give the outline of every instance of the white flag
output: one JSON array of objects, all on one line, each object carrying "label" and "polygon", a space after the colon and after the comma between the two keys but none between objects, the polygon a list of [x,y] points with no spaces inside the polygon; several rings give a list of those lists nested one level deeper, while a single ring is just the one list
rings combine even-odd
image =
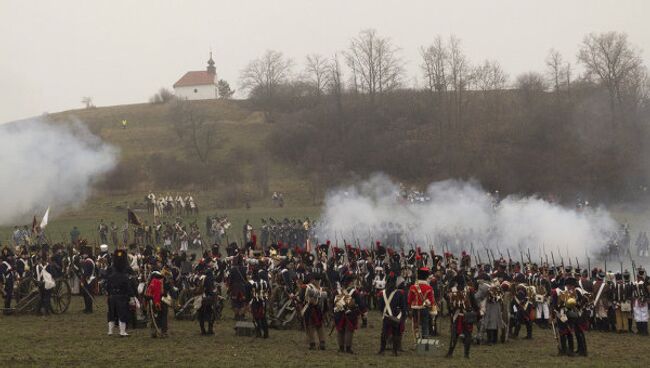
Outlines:
[{"label": "white flag", "polygon": [[44,215],[40,224],[40,227],[42,231],[45,227],[46,227],[48,223],[49,213],[50,208],[48,207]]}]

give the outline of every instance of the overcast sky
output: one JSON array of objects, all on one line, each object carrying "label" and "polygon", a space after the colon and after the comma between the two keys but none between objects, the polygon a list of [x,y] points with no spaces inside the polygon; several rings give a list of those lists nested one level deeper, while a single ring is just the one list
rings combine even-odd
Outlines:
[{"label": "overcast sky", "polygon": [[204,69],[210,48],[213,49],[218,76],[229,81],[233,88],[238,88],[239,71],[252,59],[269,49],[276,49],[295,59],[298,70],[307,53],[331,55],[347,47],[350,39],[363,29],[374,28],[382,35],[389,37],[401,48],[401,56],[407,63],[408,83],[420,78],[418,48],[429,44],[437,34],[459,36],[471,61],[477,63],[485,59],[498,60],[511,77],[529,70],[543,71],[545,57],[552,46],[574,63],[578,45],[586,33],[612,30],[626,32],[631,42],[643,50],[646,64],[650,65],[650,1],[565,1],[480,0],[470,1],[297,0],[221,1],[115,1],[48,1],[0,0],[0,122],[81,107],[81,96],[91,96],[97,106],[145,102],[160,87],[171,87],[186,71]]}]

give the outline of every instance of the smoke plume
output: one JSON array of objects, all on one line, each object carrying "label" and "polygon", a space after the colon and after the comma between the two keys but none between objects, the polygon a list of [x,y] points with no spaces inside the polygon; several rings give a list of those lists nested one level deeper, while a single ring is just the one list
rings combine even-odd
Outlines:
[{"label": "smoke plume", "polygon": [[11,225],[17,222],[27,223],[35,213],[39,218],[49,205],[55,213],[65,208],[83,203],[89,195],[92,184],[100,177],[115,166],[117,157],[117,150],[89,132],[86,126],[79,122],[48,124],[41,120],[36,119],[0,125],[0,167],[4,171],[0,182],[0,225]]},{"label": "smoke plume", "polygon": [[506,258],[508,249],[513,259],[517,260],[530,254],[532,261],[536,262],[553,252],[557,258],[578,257],[583,258],[600,250],[618,226],[606,210],[599,208],[589,208],[578,210],[561,206],[536,197],[524,197],[510,196],[499,200],[482,189],[478,183],[451,180],[432,183],[420,197],[428,200],[409,205],[399,198],[400,186],[382,175],[375,175],[365,182],[345,188],[334,190],[327,195],[318,231],[319,238],[349,244],[358,243],[365,246],[378,239],[395,248],[401,240],[401,247],[419,246],[426,250],[432,248],[439,253],[445,248],[455,252],[472,251],[486,259],[486,249],[491,249],[497,258],[501,254]]}]

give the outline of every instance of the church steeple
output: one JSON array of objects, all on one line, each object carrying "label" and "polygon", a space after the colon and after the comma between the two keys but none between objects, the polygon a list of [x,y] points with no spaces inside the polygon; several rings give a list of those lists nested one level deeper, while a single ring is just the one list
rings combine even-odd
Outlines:
[{"label": "church steeple", "polygon": [[207,71],[209,74],[216,75],[216,72],[215,63],[213,60],[212,55],[212,51],[210,51],[210,57],[208,61],[208,64]]}]

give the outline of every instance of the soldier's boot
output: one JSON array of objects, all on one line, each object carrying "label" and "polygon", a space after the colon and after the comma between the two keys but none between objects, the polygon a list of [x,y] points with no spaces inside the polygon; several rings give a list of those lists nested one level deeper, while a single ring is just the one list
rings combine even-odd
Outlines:
[{"label": "soldier's boot", "polygon": [[262,336],[262,332],[263,326],[262,328],[261,320],[257,319],[259,320],[255,320],[255,333],[257,338],[261,338]]},{"label": "soldier's boot", "polygon": [[633,320],[634,319],[628,318],[628,332],[631,333],[633,332],[632,328]]},{"label": "soldier's boot", "polygon": [[316,350],[316,343],[312,342],[310,342],[309,345],[309,350]]},{"label": "soldier's boot", "polygon": [[130,336],[126,331],[126,323],[124,322],[119,322],[120,337],[126,337]]},{"label": "soldier's boot", "polygon": [[325,341],[320,341],[319,346],[319,350],[323,351],[326,350],[326,345]]},{"label": "soldier's boot", "polygon": [[337,351],[341,353],[345,352],[345,347],[343,345],[339,345],[339,350]]},{"label": "soldier's boot", "polygon": [[383,355],[386,349],[386,345],[387,341],[386,342],[386,338],[382,333],[380,340],[380,348],[377,354],[378,355]]},{"label": "soldier's boot", "polygon": [[567,338],[567,356],[573,356],[575,355],[574,346],[574,342],[573,337],[572,335],[568,335]]},{"label": "soldier's boot", "polygon": [[362,317],[362,321],[361,328],[367,328],[368,324],[368,322],[367,317]]},{"label": "soldier's boot", "polygon": [[394,356],[398,356],[398,352],[400,348],[401,344],[401,336],[395,335],[394,334],[392,338],[393,348],[393,354]]},{"label": "soldier's boot", "polygon": [[586,357],[587,356],[587,352],[586,339],[584,335],[585,334],[578,334],[576,336],[578,347],[578,355]]},{"label": "soldier's boot", "polygon": [[114,326],[115,328],[115,323],[111,321],[112,322],[108,322],[108,331],[107,335],[109,335],[109,336],[113,334]]},{"label": "soldier's boot", "polygon": [[567,339],[566,335],[561,335],[560,338],[560,346],[558,354],[559,355],[564,356],[562,355],[567,355]]},{"label": "soldier's boot", "polygon": [[514,329],[514,333],[512,334],[512,338],[517,338],[519,337],[519,333],[521,328],[521,324],[519,323],[517,323]]},{"label": "soldier's boot", "polygon": [[201,333],[201,335],[206,335],[205,325],[205,321],[202,319],[201,318],[199,322]]},{"label": "soldier's boot", "polygon": [[346,346],[345,348],[345,352],[349,354],[355,354],[354,351],[353,351],[351,346]]},{"label": "soldier's boot", "polygon": [[453,351],[454,351],[457,339],[453,336],[452,336],[447,354],[444,356],[447,358],[451,358],[453,355]]},{"label": "soldier's boot", "polygon": [[265,318],[261,320],[262,324],[263,336],[264,339],[269,338],[269,332],[268,323],[266,319],[267,318]]},{"label": "soldier's boot", "polygon": [[214,335],[214,332],[213,327],[214,325],[214,321],[208,321],[208,328],[207,335]]},{"label": "soldier's boot", "polygon": [[526,330],[527,336],[526,334],[526,339],[532,339],[532,324],[530,321],[526,326]]}]

